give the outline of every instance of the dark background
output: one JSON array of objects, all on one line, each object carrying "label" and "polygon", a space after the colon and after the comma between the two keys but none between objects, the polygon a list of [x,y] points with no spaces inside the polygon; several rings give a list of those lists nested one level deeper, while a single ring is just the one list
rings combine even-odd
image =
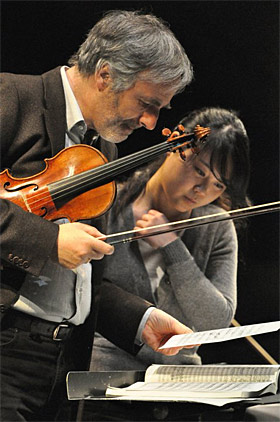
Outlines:
[{"label": "dark background", "polygon": [[[171,28],[184,47],[194,67],[195,79],[185,92],[174,98],[171,111],[163,110],[155,131],[138,130],[118,147],[121,156],[163,141],[160,130],[164,127],[172,128],[190,110],[205,106],[219,106],[238,110],[251,140],[251,180],[249,193],[254,205],[279,200],[279,22],[279,1],[192,1],[153,1],[147,2],[121,1],[2,1],[1,67],[4,72],[39,74],[66,63],[68,59],[83,41],[87,32],[102,15],[104,11],[111,9],[143,9],[156,15],[169,22]],[[238,306],[236,318],[242,325],[279,320],[279,214],[275,213],[251,218],[246,236],[240,243],[240,263],[238,281]],[[230,363],[267,363],[244,339],[215,345],[204,345],[201,350],[205,362],[226,361]],[[279,359],[279,337],[277,333],[256,336],[256,340],[277,360]]]}]

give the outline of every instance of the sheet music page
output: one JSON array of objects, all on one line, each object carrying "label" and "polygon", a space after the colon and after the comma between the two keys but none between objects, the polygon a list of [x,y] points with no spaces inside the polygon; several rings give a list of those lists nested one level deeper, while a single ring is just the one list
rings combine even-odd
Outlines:
[{"label": "sheet music page", "polygon": [[111,388],[111,390],[121,395],[125,394],[129,394],[133,392],[145,393],[146,392],[161,396],[162,392],[174,393],[179,395],[186,392],[188,397],[192,392],[194,396],[198,396],[201,394],[207,393],[210,398],[212,394],[221,393],[225,397],[229,397],[229,394],[234,391],[239,393],[244,392],[260,391],[271,384],[270,382],[250,383],[244,382],[236,383],[224,382],[226,383],[206,382],[172,382],[168,383],[146,382],[137,382],[132,385],[125,388]]},{"label": "sheet music page", "polygon": [[117,396],[144,397],[156,398],[160,399],[165,397],[171,399],[183,398],[187,399],[196,398],[233,398],[243,398],[258,395],[268,387],[272,387],[270,382],[256,383],[209,383],[199,382],[184,383],[180,382],[162,383],[153,382],[149,383],[141,382],[137,382],[125,388],[108,387],[106,391],[106,396],[109,397]]},{"label": "sheet music page", "polygon": [[145,382],[158,382],[162,383],[167,382],[198,382],[211,383],[215,382],[224,383],[236,383],[245,382],[249,383],[254,382],[274,382],[277,380],[279,373],[280,365],[269,365],[265,364],[261,365],[252,364],[248,365],[171,365],[163,365],[153,364],[147,368],[145,375]]},{"label": "sheet music page", "polygon": [[243,337],[271,332],[276,331],[280,329],[280,321],[276,321],[272,322],[264,323],[248,325],[237,327],[232,327],[220,329],[204,331],[187,334],[175,335],[168,340],[160,349],[192,345],[220,342],[224,341],[231,340]]}]

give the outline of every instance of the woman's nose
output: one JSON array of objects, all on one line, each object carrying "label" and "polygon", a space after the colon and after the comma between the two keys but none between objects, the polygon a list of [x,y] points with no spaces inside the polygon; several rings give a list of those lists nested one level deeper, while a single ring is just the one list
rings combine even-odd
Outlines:
[{"label": "woman's nose", "polygon": [[206,188],[205,184],[201,184],[203,183],[199,184],[196,184],[193,189],[195,193],[205,193],[206,189]]},{"label": "woman's nose", "polygon": [[146,111],[141,115],[141,116],[139,120],[140,125],[143,127],[144,127],[149,130],[153,130],[155,127],[157,123],[159,113],[153,113]]}]

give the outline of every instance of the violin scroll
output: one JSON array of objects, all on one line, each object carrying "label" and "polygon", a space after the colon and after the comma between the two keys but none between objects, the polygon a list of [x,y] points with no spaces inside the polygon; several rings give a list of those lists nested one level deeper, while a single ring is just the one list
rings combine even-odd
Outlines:
[{"label": "violin scroll", "polygon": [[205,128],[199,125],[196,125],[194,131],[195,136],[197,140],[203,140],[204,143],[205,141],[205,139],[207,135],[211,132],[211,129],[208,127]]},{"label": "violin scroll", "polygon": [[194,130],[195,138],[195,139],[191,148],[192,153],[198,155],[200,151],[200,148],[197,143],[199,141],[203,144],[205,143],[207,135],[211,132],[210,128],[208,127],[205,128],[199,125],[196,125]]}]

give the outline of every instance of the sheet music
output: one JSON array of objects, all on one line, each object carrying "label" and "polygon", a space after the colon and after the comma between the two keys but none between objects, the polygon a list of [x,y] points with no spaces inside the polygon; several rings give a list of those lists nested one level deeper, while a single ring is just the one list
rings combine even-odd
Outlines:
[{"label": "sheet music", "polygon": [[160,349],[192,345],[204,344],[209,343],[220,342],[255,335],[276,331],[280,329],[280,321],[276,321],[272,322],[264,323],[248,325],[237,327],[230,327],[228,328],[211,330],[179,335],[175,335],[168,340]]}]

